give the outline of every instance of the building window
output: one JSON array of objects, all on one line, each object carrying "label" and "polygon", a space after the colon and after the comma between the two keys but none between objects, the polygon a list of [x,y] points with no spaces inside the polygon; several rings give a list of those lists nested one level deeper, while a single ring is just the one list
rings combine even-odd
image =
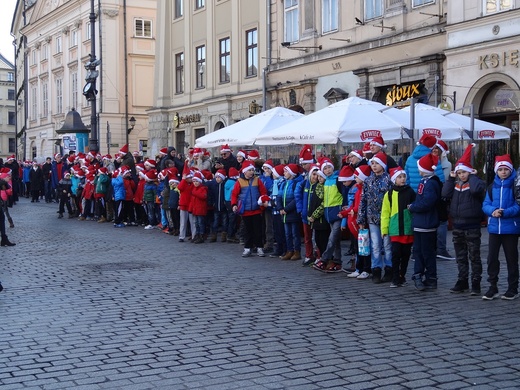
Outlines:
[{"label": "building window", "polygon": [[87,40],[87,41],[91,39],[91,24],[92,23],[88,22],[86,24],[86,31],[85,40]]},{"label": "building window", "polygon": [[31,118],[32,120],[36,120],[37,118],[37,89],[34,85],[32,88],[31,86]]},{"label": "building window", "polygon": [[179,53],[175,55],[176,77],[176,93],[180,94],[184,92],[184,53]]},{"label": "building window", "polygon": [[8,89],[8,98],[6,99],[11,100],[15,100],[15,93],[14,89]]},{"label": "building window", "polygon": [[289,42],[295,42],[299,40],[299,17],[298,0],[284,0],[284,28],[285,26],[284,35],[284,41]]},{"label": "building window", "polygon": [[205,0],[195,0],[195,7],[196,9],[200,9],[205,7]]},{"label": "building window", "polygon": [[42,44],[41,49],[41,61],[47,60],[48,56],[48,45],[46,44]]},{"label": "building window", "polygon": [[31,65],[36,65],[37,61],[37,51],[36,49],[32,49],[31,54]]},{"label": "building window", "polygon": [[365,0],[365,18],[366,20],[375,18],[380,17],[383,15],[383,0]]},{"label": "building window", "polygon": [[338,0],[323,0],[322,5],[322,32],[325,33],[338,30]]},{"label": "building window", "polygon": [[71,74],[71,90],[72,104],[72,108],[78,109],[78,76],[77,72],[75,72]]},{"label": "building window", "polygon": [[56,113],[59,114],[63,113],[63,83],[62,79],[57,79],[56,82]]},{"label": "building window", "polygon": [[152,38],[152,22],[151,20],[139,19],[135,19],[134,28],[134,33],[135,37],[146,38]]},{"label": "building window", "polygon": [[204,77],[205,69],[206,51],[205,46],[198,46],[200,47],[196,47],[196,70],[195,68],[196,74],[196,88],[204,88]]},{"label": "building window", "polygon": [[220,82],[225,83],[230,82],[230,70],[231,66],[230,61],[230,37],[219,40],[220,54]]},{"label": "building window", "polygon": [[246,77],[256,76],[258,72],[258,50],[257,29],[254,29],[246,31],[246,56],[247,54],[246,63]]},{"label": "building window", "polygon": [[503,11],[512,9],[512,1],[510,0],[483,0],[484,2],[484,13],[486,14],[490,14]]},{"label": "building window", "polygon": [[183,1],[185,0],[174,0],[174,18],[179,18],[183,16]]},{"label": "building window", "polygon": [[16,119],[15,120],[16,115],[15,112],[9,111],[8,114],[8,125],[15,125]]},{"label": "building window", "polygon": [[412,7],[416,7],[424,5],[429,4],[435,3],[435,0],[412,0]]},{"label": "building window", "polygon": [[8,141],[8,145],[9,153],[15,153],[16,146],[15,139],[16,138],[9,138]]},{"label": "building window", "polygon": [[8,72],[7,77],[7,81],[12,82],[14,82],[14,72]]},{"label": "building window", "polygon": [[48,115],[48,86],[47,82],[44,82],[42,85],[42,115],[43,117],[47,117]]},{"label": "building window", "polygon": [[57,37],[55,41],[56,45],[56,49],[55,53],[58,54],[62,52],[62,41],[61,36],[59,37]]},{"label": "building window", "polygon": [[76,47],[78,42],[78,31],[76,30],[72,30],[70,34],[70,47]]}]

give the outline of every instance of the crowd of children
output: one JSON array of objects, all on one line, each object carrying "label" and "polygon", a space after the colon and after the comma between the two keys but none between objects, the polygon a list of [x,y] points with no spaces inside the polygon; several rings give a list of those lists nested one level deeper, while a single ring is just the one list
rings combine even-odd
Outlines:
[{"label": "crowd of children", "polygon": [[[500,297],[509,301],[518,297],[518,236],[520,232],[520,181],[508,155],[497,156],[494,169],[497,176],[488,188],[471,165],[471,154],[474,144],[470,144],[453,169],[446,176],[439,174],[439,153],[431,152],[435,147],[447,152],[447,145],[427,134],[419,140],[417,148],[402,169],[385,151],[384,139],[376,137],[361,150],[351,150],[343,160],[341,169],[336,170],[333,162],[327,157],[314,158],[311,145],[303,145],[298,163],[280,164],[262,160],[257,151],[238,151],[235,156],[228,144],[220,147],[220,158],[211,163],[208,151],[196,148],[184,159],[178,158],[174,148],[163,148],[158,158],[141,161],[124,146],[114,158],[96,153],[57,155],[44,171],[52,194],[40,194],[59,201],[58,217],[77,218],[82,221],[113,222],[115,228],[141,226],[148,230],[159,229],[183,242],[199,244],[216,242],[243,243],[242,257],[267,256],[287,261],[297,261],[325,273],[347,272],[349,278],[370,279],[376,284],[388,282],[391,288],[407,286],[406,276],[411,255],[414,259],[411,279],[416,289],[422,291],[437,289],[437,230],[447,209],[453,226],[453,240],[458,270],[457,280],[450,292],[461,293],[469,290],[471,295],[481,295],[482,264],[480,253],[482,220],[484,215],[488,217],[489,251],[487,266],[489,289],[481,298],[489,301],[498,297],[499,251],[503,247],[507,268],[507,291]],[[8,213],[7,205],[15,200],[12,190],[12,171],[7,165],[0,170],[2,205],[2,246],[14,245],[6,238],[4,217]],[[345,229],[350,233],[354,257],[352,266],[343,267],[340,241]],[[30,172],[40,187],[40,173],[43,169],[32,164]],[[39,193],[32,188],[32,201],[39,201]]]}]

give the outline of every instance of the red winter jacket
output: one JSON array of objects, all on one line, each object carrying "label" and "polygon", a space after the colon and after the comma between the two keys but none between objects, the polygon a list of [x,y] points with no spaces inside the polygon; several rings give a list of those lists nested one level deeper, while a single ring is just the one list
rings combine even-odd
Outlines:
[{"label": "red winter jacket", "polygon": [[177,188],[180,192],[179,204],[179,208],[180,210],[189,211],[189,208],[191,200],[191,193],[193,188],[193,184],[188,182],[184,179],[182,179]]},{"label": "red winter jacket", "polygon": [[[207,199],[208,193],[208,189],[203,183],[198,186],[192,186],[191,197],[189,208],[189,212],[196,216],[206,216],[208,207]],[[182,191],[181,194],[182,197]]]},{"label": "red winter jacket", "polygon": [[125,201],[132,201],[134,198],[134,193],[136,190],[137,185],[136,184],[132,177],[128,177],[128,178],[125,177],[123,181],[124,182],[125,192]]}]

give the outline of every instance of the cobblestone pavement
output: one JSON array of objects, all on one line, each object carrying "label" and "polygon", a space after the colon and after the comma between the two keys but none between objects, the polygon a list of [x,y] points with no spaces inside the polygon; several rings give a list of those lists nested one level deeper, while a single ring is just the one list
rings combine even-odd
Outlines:
[{"label": "cobblestone pavement", "polygon": [[[302,267],[300,263],[260,257],[242,258],[240,245],[223,243],[195,245],[158,232],[135,228],[114,229],[112,225],[56,218],[57,204],[30,203],[24,198],[12,211],[16,226],[8,231],[10,239],[18,244],[13,248],[0,248],[0,275],[5,289],[0,295],[0,389],[391,389],[520,389],[520,340],[519,323],[520,301],[486,300],[466,294],[455,295],[448,292],[457,278],[455,261],[439,261],[439,290],[431,292],[418,292],[411,286],[396,288],[348,278],[345,273],[329,275]],[[505,291],[505,276],[499,283],[501,293]],[[487,252],[487,239],[484,235],[483,253]]]}]

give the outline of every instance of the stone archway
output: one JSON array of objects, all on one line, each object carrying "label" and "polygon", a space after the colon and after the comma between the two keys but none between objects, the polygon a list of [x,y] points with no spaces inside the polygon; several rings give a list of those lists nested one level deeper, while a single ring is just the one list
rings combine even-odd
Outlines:
[{"label": "stone archway", "polygon": [[[474,83],[474,85],[470,89],[467,95],[464,103],[464,107],[474,104],[477,110],[482,104],[485,98],[487,91],[497,84],[504,84],[511,88],[520,102],[520,86],[514,79],[507,75],[499,73],[492,73],[482,77]],[[476,113],[478,116],[478,111]]]}]

